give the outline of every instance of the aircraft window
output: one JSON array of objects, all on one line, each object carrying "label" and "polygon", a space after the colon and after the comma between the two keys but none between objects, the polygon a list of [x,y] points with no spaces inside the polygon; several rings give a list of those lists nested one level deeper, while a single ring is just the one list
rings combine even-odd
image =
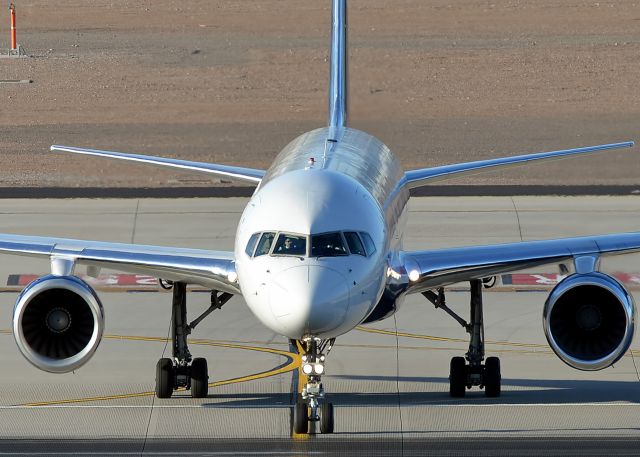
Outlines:
[{"label": "aircraft window", "polygon": [[245,250],[246,254],[250,257],[252,256],[259,236],[260,236],[260,233],[254,233],[250,238],[248,242],[247,246]]},{"label": "aircraft window", "polygon": [[368,256],[371,256],[376,250],[375,245],[369,234],[365,232],[360,232],[360,234],[365,245],[366,251]]},{"label": "aircraft window", "polygon": [[276,255],[281,255],[306,256],[306,238],[305,236],[281,233],[278,238],[273,254]]},{"label": "aircraft window", "polygon": [[348,245],[350,252],[353,254],[364,256],[366,257],[366,253],[364,247],[360,238],[356,232],[343,232]]},{"label": "aircraft window", "polygon": [[255,257],[256,257],[268,254],[269,252],[275,236],[275,233],[271,232],[266,232],[262,234],[255,253]]},{"label": "aircraft window", "polygon": [[311,240],[311,257],[321,257],[342,256],[348,254],[341,235],[338,231],[333,233],[330,233],[318,235],[312,235]]}]

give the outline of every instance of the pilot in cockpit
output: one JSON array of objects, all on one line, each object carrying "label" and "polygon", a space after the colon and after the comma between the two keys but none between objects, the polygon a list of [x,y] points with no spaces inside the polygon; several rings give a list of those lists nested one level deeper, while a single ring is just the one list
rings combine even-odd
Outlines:
[{"label": "pilot in cockpit", "polygon": [[289,237],[286,237],[283,244],[278,247],[277,252],[283,254],[293,253],[294,252],[298,250],[296,244],[295,244],[293,239]]},{"label": "pilot in cockpit", "polygon": [[279,238],[275,249],[273,254],[284,255],[294,255],[296,256],[305,255],[306,245],[304,238],[289,235],[281,234]]}]

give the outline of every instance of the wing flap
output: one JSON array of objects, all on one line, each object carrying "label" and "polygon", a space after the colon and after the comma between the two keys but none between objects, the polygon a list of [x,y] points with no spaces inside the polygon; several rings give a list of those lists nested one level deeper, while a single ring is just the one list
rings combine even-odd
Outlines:
[{"label": "wing flap", "polygon": [[86,265],[113,269],[126,272],[146,274],[169,280],[201,285],[210,288],[234,294],[240,294],[237,278],[233,253],[226,251],[214,251],[146,245],[113,243],[6,234],[0,234],[0,252],[19,255],[42,257],[57,257],[71,260],[77,265]]},{"label": "wing flap", "polygon": [[640,233],[624,233],[591,237],[582,237],[491,245],[408,252],[404,252],[402,256],[403,268],[407,275],[407,286],[406,293],[415,293],[456,283],[495,275],[546,264],[559,263],[582,256],[615,254],[640,252]]}]

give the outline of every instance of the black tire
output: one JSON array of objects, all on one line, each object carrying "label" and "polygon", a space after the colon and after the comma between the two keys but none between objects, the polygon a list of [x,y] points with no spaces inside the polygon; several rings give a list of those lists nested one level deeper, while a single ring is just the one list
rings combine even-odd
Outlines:
[{"label": "black tire", "polygon": [[466,392],[467,376],[467,366],[464,357],[452,357],[450,365],[450,374],[449,378],[450,386],[450,396],[454,398],[463,398]]},{"label": "black tire", "polygon": [[486,359],[484,370],[484,377],[483,381],[485,386],[485,394],[487,397],[494,398],[499,397],[501,393],[501,379],[500,360],[496,357],[490,357]]},{"label": "black tire", "polygon": [[297,402],[294,407],[293,416],[293,425],[294,433],[299,434],[307,434],[309,427],[309,422],[308,407],[306,403],[302,402]]},{"label": "black tire", "polygon": [[174,369],[172,360],[168,358],[162,358],[157,362],[156,369],[156,396],[159,398],[171,398],[174,388]]},{"label": "black tire", "polygon": [[208,394],[208,368],[206,359],[202,358],[195,358],[192,362],[190,370],[191,384],[191,394],[192,398],[206,398]]},{"label": "black tire", "polygon": [[321,404],[320,411],[320,430],[322,434],[329,434],[334,432],[334,412],[333,403],[326,402]]}]

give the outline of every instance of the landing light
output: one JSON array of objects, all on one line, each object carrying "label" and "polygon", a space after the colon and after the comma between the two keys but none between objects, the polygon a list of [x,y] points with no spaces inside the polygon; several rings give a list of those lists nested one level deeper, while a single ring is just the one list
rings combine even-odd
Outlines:
[{"label": "landing light", "polygon": [[401,276],[400,274],[395,271],[390,267],[388,267],[387,272],[387,276],[392,278],[396,280],[400,280]]},{"label": "landing light", "polygon": [[415,270],[411,270],[409,274],[409,280],[413,282],[417,281],[420,277],[420,275],[419,271]]},{"label": "landing light", "polygon": [[323,374],[324,370],[324,365],[321,363],[303,363],[302,366],[302,370],[305,375],[307,375],[314,374],[319,375]]}]

